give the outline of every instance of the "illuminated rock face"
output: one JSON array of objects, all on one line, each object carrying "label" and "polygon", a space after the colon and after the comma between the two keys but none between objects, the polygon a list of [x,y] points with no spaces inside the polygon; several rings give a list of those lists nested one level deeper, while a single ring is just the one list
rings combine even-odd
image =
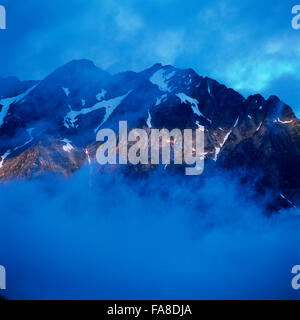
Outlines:
[{"label": "illuminated rock face", "polygon": [[[0,180],[6,180],[19,177],[35,177],[47,172],[68,176],[86,164],[90,164],[95,160],[97,130],[104,128],[118,129],[119,121],[127,120],[128,128],[140,128],[195,129],[201,126],[205,126],[205,175],[216,168],[224,168],[228,170],[246,168],[246,179],[253,183],[253,189],[260,194],[268,192],[272,195],[269,206],[271,210],[299,205],[300,175],[300,122],[295,116],[291,108],[274,96],[266,100],[260,95],[251,96],[246,99],[238,93],[211,79],[198,76],[193,69],[180,70],[174,67],[157,64],[139,73],[129,71],[113,75],[99,69],[89,60],[78,60],[69,63],[58,69],[41,81],[26,81],[22,82],[15,78],[0,79]],[[155,169],[151,166],[137,168],[142,172]],[[170,166],[168,170],[178,170]]]}]

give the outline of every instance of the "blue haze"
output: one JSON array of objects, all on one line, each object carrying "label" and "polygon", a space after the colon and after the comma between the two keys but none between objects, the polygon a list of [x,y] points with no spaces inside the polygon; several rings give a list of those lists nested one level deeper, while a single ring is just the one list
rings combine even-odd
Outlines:
[{"label": "blue haze", "polygon": [[[299,262],[299,218],[293,210],[266,218],[261,211],[261,204],[247,200],[244,196],[250,189],[225,174],[212,176],[203,184],[196,180],[182,181],[174,177],[156,177],[132,185],[119,177],[100,176],[100,181],[90,176],[86,167],[69,180],[46,177],[42,180],[13,182],[0,185],[0,263],[6,267],[8,278],[6,297],[14,299],[73,299],[77,298],[90,299],[198,299],[202,298],[281,299],[299,298],[299,294],[291,289],[291,267]],[[99,67],[113,73],[130,69],[138,71],[158,62],[183,68],[192,67],[201,75],[206,75],[236,89],[245,95],[259,91],[266,97],[275,93],[300,114],[300,41],[300,33],[291,29],[291,9],[295,2],[287,0],[246,1],[158,0],[147,1],[129,0],[124,1],[98,0],[0,0],[7,10],[7,30],[0,30],[0,76],[15,75],[22,79],[41,79],[61,65],[73,59],[85,58],[93,60]]]},{"label": "blue haze", "polygon": [[0,200],[5,209],[0,211],[0,251],[1,263],[6,266],[8,275],[6,297],[14,299],[208,299],[295,299],[300,297],[291,287],[291,267],[299,262],[299,219],[294,211],[286,211],[268,218],[262,215],[259,202],[254,203],[242,196],[249,193],[248,187],[240,185],[232,176],[215,175],[204,180],[174,177],[167,175],[147,178],[133,184],[118,176],[104,175],[92,178],[89,174],[89,169],[85,168],[68,180],[51,177],[29,182],[14,182],[0,186]]}]

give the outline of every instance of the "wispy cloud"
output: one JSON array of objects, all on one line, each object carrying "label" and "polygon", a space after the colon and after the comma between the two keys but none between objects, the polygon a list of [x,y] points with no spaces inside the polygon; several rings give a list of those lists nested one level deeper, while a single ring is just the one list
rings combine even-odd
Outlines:
[{"label": "wispy cloud", "polygon": [[[124,1],[98,0],[83,1],[79,0],[52,1],[45,3],[29,0],[25,4],[13,0],[6,6],[10,16],[10,26],[6,32],[0,34],[0,40],[5,48],[0,61],[0,69],[3,75],[16,75],[25,78],[41,78],[63,63],[75,58],[86,58],[94,60],[97,65],[111,72],[117,72],[131,69],[140,70],[155,62],[170,63],[183,68],[192,67],[202,75],[208,75],[233,88],[253,93],[259,91],[272,90],[271,85],[277,79],[288,76],[298,79],[300,47],[298,39],[299,33],[291,29],[291,3],[287,1],[258,0],[237,2],[233,0],[212,0],[208,2],[193,0],[182,1],[172,0],[144,2],[137,0]],[[274,94],[280,95],[284,93],[277,85]],[[31,20],[32,12],[40,13]],[[289,103],[296,104],[294,97]]]},{"label": "wispy cloud", "polygon": [[138,31],[140,31],[144,24],[144,23],[141,17],[137,14],[133,12],[118,6],[116,15],[115,20],[116,23],[123,35],[127,36],[126,37],[135,35]]},{"label": "wispy cloud", "polygon": [[180,31],[168,30],[153,35],[149,35],[147,39],[146,39],[141,47],[140,52],[143,57],[149,61],[156,62],[160,62],[164,64],[173,64],[178,56],[185,50],[185,45],[184,33]]}]

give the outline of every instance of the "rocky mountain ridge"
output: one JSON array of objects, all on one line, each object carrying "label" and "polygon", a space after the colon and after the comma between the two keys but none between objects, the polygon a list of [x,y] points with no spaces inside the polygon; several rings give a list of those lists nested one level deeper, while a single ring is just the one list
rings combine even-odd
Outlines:
[{"label": "rocky mountain ridge", "polygon": [[179,69],[172,66],[164,66],[157,64],[139,73],[130,71],[112,75],[96,67],[90,60],[77,60],[69,63],[56,70],[42,81],[20,81],[15,78],[0,78],[0,175],[1,181],[19,178],[40,176],[46,172],[61,174],[68,176],[83,166],[94,161],[96,148],[95,140],[97,131],[101,128],[110,128],[117,130],[119,121],[126,120],[129,128],[163,128],[196,129],[200,125],[205,127],[205,160],[209,167],[216,167],[231,170],[243,168],[249,173],[254,172],[252,179],[256,189],[262,194],[269,192],[272,196],[271,207],[275,210],[282,207],[299,206],[300,193],[300,123],[291,108],[274,95],[266,100],[260,95],[252,95],[246,99],[237,92],[209,78],[200,76],[192,69]]}]

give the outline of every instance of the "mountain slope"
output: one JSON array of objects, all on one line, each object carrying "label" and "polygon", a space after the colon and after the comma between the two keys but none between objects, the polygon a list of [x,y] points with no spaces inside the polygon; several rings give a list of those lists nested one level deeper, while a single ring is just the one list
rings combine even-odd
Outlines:
[{"label": "mountain slope", "polygon": [[246,99],[238,93],[211,79],[201,77],[192,69],[181,70],[172,66],[164,66],[157,64],[139,73],[127,72],[111,75],[99,69],[89,60],[78,60],[69,63],[56,70],[40,82],[20,82],[16,79],[0,79],[0,139],[0,177],[2,181],[14,178],[38,176],[46,172],[51,172],[68,176],[86,163],[94,160],[96,148],[95,138],[98,128],[111,128],[117,130],[119,120],[127,120],[129,128],[196,128],[200,125],[205,126],[205,157],[209,167],[220,167],[228,170],[245,169],[249,180],[253,181],[256,190],[261,194],[271,193],[270,208],[275,211],[280,208],[299,205],[300,175],[300,123],[291,108],[274,96],[266,100],[260,95],[251,96]]}]

